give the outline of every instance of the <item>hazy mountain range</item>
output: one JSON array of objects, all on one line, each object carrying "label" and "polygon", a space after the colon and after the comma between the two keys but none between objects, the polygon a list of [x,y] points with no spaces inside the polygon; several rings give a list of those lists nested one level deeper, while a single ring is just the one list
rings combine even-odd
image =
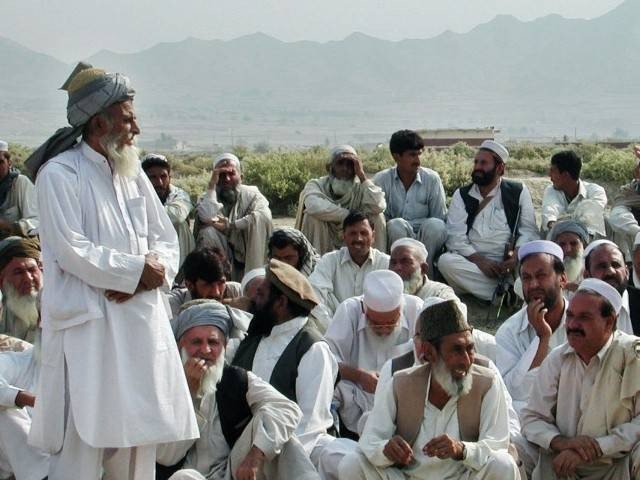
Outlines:
[{"label": "hazy mountain range", "polygon": [[[87,60],[95,65],[129,75],[138,93],[136,102],[148,140],[163,132],[193,144],[205,146],[233,141],[304,144],[339,141],[369,141],[378,137],[383,141],[393,130],[405,127],[425,128],[497,126],[508,136],[524,136],[573,134],[606,136],[618,129],[617,134],[640,135],[640,0],[628,0],[612,11],[594,20],[567,19],[553,15],[527,22],[503,15],[464,34],[447,32],[431,39],[386,41],[355,33],[341,41],[286,43],[259,33],[228,41],[207,41],[191,38],[175,43],[164,43],[131,55],[102,51]],[[0,138],[36,144],[64,122],[65,93],[56,90],[74,67],[0,37],[0,110]]]}]

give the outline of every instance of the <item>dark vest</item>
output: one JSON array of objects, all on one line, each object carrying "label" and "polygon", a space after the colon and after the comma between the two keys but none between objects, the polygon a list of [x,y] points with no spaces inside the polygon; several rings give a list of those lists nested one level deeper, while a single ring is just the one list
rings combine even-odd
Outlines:
[{"label": "dark vest", "polygon": [[[500,186],[501,197],[510,230],[514,232],[517,226],[515,225],[518,212],[520,196],[524,186],[518,182],[502,179]],[[467,212],[467,235],[472,227],[478,212],[479,202],[477,199],[470,196],[469,192],[473,185],[471,184],[460,188],[460,194]]]},{"label": "dark vest", "polygon": [[[296,382],[298,373],[297,368],[301,359],[314,343],[319,342],[324,340],[320,333],[314,328],[307,324],[298,332],[284,350],[274,367],[269,383],[281,393],[291,400],[297,403],[296,388]],[[239,346],[233,360],[233,365],[243,368],[246,370],[252,370],[255,353],[263,336],[251,336],[244,339]]]},{"label": "dark vest", "polygon": [[222,377],[217,387],[215,395],[222,432],[229,447],[231,449],[253,417],[252,413],[247,401],[248,383],[248,378],[247,373],[244,369],[233,366],[225,365],[223,371]]},{"label": "dark vest", "polygon": [[636,287],[632,286],[628,286],[627,290],[628,294],[629,303],[630,317],[634,335],[640,336],[640,290]]}]

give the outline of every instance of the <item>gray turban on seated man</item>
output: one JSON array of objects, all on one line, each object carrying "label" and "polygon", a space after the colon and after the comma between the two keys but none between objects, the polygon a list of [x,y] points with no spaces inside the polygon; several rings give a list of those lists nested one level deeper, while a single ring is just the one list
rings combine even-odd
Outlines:
[{"label": "gray turban on seated man", "polygon": [[294,244],[304,252],[301,258],[301,266],[300,271],[307,277],[312,273],[320,256],[314,247],[300,230],[290,227],[281,227],[274,230],[270,238],[269,245],[269,256],[271,256],[271,245],[274,239],[282,238],[287,240]]},{"label": "gray turban on seated man", "polygon": [[130,86],[130,82],[128,78],[118,73],[109,73],[84,62],[80,62],[60,89],[67,91],[69,95],[67,106],[67,119],[70,125],[59,129],[26,160],[25,165],[30,176],[34,180],[39,169],[46,161],[67,150],[75,145],[78,137],[82,134],[84,127],[92,117],[102,112],[110,106],[123,101],[133,99],[135,92]]},{"label": "gray turban on seated man", "polygon": [[173,333],[177,342],[186,332],[192,328],[200,326],[215,326],[223,333],[225,340],[229,338],[230,331],[233,327],[232,314],[230,308],[214,300],[202,299],[198,299],[184,304],[182,310],[173,325]]}]

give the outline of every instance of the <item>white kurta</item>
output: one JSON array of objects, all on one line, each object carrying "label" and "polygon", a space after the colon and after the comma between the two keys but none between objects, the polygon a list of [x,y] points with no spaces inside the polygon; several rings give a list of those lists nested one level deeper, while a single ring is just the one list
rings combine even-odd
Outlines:
[{"label": "white kurta", "polygon": [[[227,477],[228,461],[231,450],[223,434],[215,394],[203,396],[200,402],[198,410],[200,429],[200,438],[196,441],[182,442],[160,446],[158,450],[158,461],[163,464],[172,465],[188,455],[182,469],[194,469],[209,479],[221,480]],[[269,384],[248,371],[248,388],[246,399],[253,416],[251,443],[264,453],[267,460],[271,461],[280,453],[284,445],[291,437],[302,415],[297,405],[282,395]]]},{"label": "white kurta", "polygon": [[[559,435],[570,437],[580,435],[585,421],[582,412],[586,409],[593,394],[593,387],[614,337],[612,336],[597,354],[586,365],[568,343],[563,344],[548,355],[540,368],[528,402],[521,415],[523,433],[529,441],[548,451],[553,438]],[[600,461],[608,459],[619,460],[633,449],[640,437],[640,391],[634,397],[632,405],[634,418],[630,422],[614,427],[608,435],[606,431],[596,439],[603,453]],[[628,479],[628,468],[622,464],[620,471],[613,466],[605,466],[594,478]],[[534,479],[542,480],[550,477],[542,477],[534,472]],[[611,392],[601,392],[603,401],[612,401],[604,398]],[[622,373],[611,371],[614,376]],[[623,335],[617,331],[614,335]],[[614,476],[606,476],[611,472]]]},{"label": "white kurta", "polygon": [[[594,183],[579,180],[578,194],[569,202],[564,192],[557,190],[551,184],[546,188],[542,199],[541,226],[543,231],[548,230],[547,226],[549,222],[563,220],[571,218],[577,207],[585,200],[590,200],[596,205],[601,207],[603,214],[607,203],[607,197],[604,188]],[[597,225],[584,225],[591,234],[600,229],[601,223]]]},{"label": "white kurta", "polygon": [[[456,440],[460,439],[457,409],[458,397],[452,397],[441,410],[432,405],[428,400],[428,391],[425,399],[424,417],[416,439],[412,446],[415,461],[409,466],[398,471],[398,475],[388,475],[389,478],[404,478],[417,479],[432,478],[441,480],[467,478],[472,474],[483,469],[498,452],[505,454],[509,443],[509,427],[507,402],[499,383],[495,380],[484,397],[482,403],[478,442],[463,442],[466,448],[466,458],[461,461],[426,456],[421,450],[432,438],[445,434]],[[359,442],[360,449],[375,468],[394,470],[392,461],[384,455],[383,450],[386,444],[396,433],[396,406],[392,382],[387,382],[380,391],[376,393],[376,401]]]},{"label": "white kurta", "polygon": [[[367,326],[368,322],[365,314],[362,296],[348,299],[339,306],[332,322],[325,334],[325,338],[338,362],[352,367],[370,371],[379,372],[387,360],[403,354],[413,349],[413,335],[416,320],[423,306],[423,301],[415,296],[403,294],[403,309],[396,329],[388,337],[378,336]],[[342,379],[337,385],[336,392],[337,399],[340,404],[340,414],[347,428],[352,431],[357,431],[357,425],[361,416],[373,407],[374,395],[366,392],[359,385]]]},{"label": "white kurta", "polygon": [[156,253],[166,268],[166,286],[170,285],[178,266],[178,246],[176,233],[146,175],[141,171],[132,179],[113,174],[106,159],[83,142],[49,161],[41,170],[36,183],[40,213],[45,288],[42,297],[42,372],[30,441],[46,451],[58,452],[63,444],[66,381],[75,426],[82,440],[94,448],[138,446],[196,438],[198,431],[192,404],[179,355],[169,322],[168,306],[160,289],[137,293],[129,300],[120,304],[107,300],[104,293],[107,288],[129,293],[135,291],[144,266],[144,254],[152,252]]},{"label": "white kurta", "polygon": [[180,258],[179,263],[181,266],[185,258],[195,247],[195,239],[189,223],[189,218],[190,214],[193,209],[193,205],[187,192],[173,185],[170,185],[168,195],[164,205],[165,210],[177,233],[180,251]]},{"label": "white kurta", "polygon": [[39,218],[35,191],[34,186],[30,179],[23,175],[18,175],[13,184],[4,203],[0,207],[0,218],[13,223],[22,236],[34,236],[38,234]]},{"label": "white kurta", "polygon": [[[529,392],[539,368],[530,368],[532,362],[539,346],[539,338],[528,320],[526,303],[522,308],[503,323],[496,333],[497,354],[496,359],[496,364],[505,382],[513,400],[515,408],[519,413],[525,405],[529,397]],[[569,302],[565,300],[564,311],[560,324],[551,336],[549,344],[549,352],[554,348],[566,342],[566,330],[565,326],[566,312]]]},{"label": "white kurta", "polygon": [[313,272],[309,277],[309,281],[320,299],[321,303],[327,310],[327,314],[332,317],[341,302],[349,298],[363,294],[363,285],[364,277],[371,271],[383,269],[388,269],[389,259],[388,255],[374,248],[370,249],[369,257],[362,266],[358,266],[351,258],[347,247],[343,247],[339,250],[327,253],[318,261]]},{"label": "white kurta", "polygon": [[27,407],[20,409],[16,407],[15,402],[16,396],[20,391],[35,392],[40,370],[33,348],[25,351],[0,353],[0,478],[11,478],[11,472],[18,480],[40,480],[46,476],[49,466],[48,455],[38,449],[27,444],[27,439],[31,423],[31,408]]}]

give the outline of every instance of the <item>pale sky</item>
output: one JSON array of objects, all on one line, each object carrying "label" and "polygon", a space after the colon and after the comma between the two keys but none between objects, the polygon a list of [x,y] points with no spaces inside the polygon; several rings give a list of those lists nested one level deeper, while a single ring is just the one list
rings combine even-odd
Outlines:
[{"label": "pale sky", "polygon": [[552,14],[559,14],[565,17],[590,19],[601,15],[621,4],[622,0],[291,0],[68,0],[0,0],[1,36],[15,41],[31,49],[52,55],[67,62],[74,62],[103,49],[124,53],[136,52],[162,42],[173,42],[189,37],[227,40],[260,31],[284,41],[310,40],[317,41],[340,40],[354,32],[362,32],[382,39],[428,38],[448,30],[464,32],[501,14],[509,14],[526,21]]}]

